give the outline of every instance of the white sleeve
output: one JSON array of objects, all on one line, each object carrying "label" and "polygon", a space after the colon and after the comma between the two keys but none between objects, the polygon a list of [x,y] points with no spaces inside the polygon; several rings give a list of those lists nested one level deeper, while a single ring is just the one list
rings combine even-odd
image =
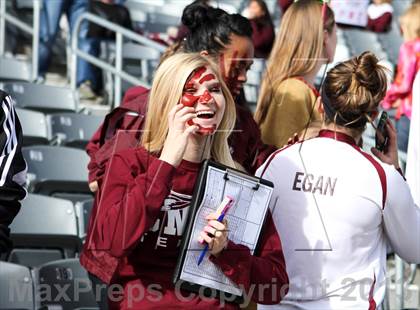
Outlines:
[{"label": "white sleeve", "polygon": [[390,242],[392,247],[399,256],[404,260],[410,263],[420,263],[420,209],[414,202],[409,187],[403,178],[394,168],[384,167],[386,172],[387,182],[387,195],[385,207],[383,211],[383,220],[385,232]]}]

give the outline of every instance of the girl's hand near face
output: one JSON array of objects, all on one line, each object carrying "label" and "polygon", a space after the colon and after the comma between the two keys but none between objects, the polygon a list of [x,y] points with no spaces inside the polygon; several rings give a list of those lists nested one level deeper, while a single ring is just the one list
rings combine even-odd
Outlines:
[{"label": "girl's hand near face", "polygon": [[168,125],[169,131],[161,154],[160,159],[170,164],[175,167],[178,167],[181,162],[187,146],[189,136],[199,129],[196,125],[191,126],[187,125],[188,121],[196,117],[195,110],[193,107],[187,107],[181,104],[177,104],[168,114]]}]

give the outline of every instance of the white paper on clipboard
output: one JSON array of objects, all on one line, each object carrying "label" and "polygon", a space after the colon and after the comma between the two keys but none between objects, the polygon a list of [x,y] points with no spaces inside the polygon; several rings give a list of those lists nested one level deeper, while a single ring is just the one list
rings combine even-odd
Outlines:
[{"label": "white paper on clipboard", "polygon": [[234,204],[226,215],[229,230],[228,235],[229,239],[235,243],[245,245],[250,248],[252,255],[257,245],[259,235],[263,226],[265,215],[269,207],[270,199],[274,189],[261,183],[257,190],[253,189],[257,183],[251,180],[234,173],[229,174],[229,180],[224,179],[226,171],[210,166],[208,168],[205,192],[202,201],[194,219],[194,223],[191,235],[189,239],[186,255],[180,274],[180,279],[192,283],[201,285],[236,295],[241,296],[242,292],[239,287],[223,274],[221,270],[208,259],[210,254],[209,250],[199,267],[197,264],[198,258],[204,246],[198,242],[199,234],[207,223],[205,217],[216,210],[225,196],[229,196],[234,198]]}]

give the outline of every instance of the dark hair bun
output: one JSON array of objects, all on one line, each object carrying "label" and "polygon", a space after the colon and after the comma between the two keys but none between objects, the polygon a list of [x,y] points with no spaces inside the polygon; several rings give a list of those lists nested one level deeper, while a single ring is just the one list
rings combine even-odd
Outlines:
[{"label": "dark hair bun", "polygon": [[378,64],[379,60],[372,52],[366,51],[359,55],[356,60],[357,66],[355,69],[356,78],[359,84],[369,89],[373,89],[377,88],[378,80],[378,74],[377,70],[381,68]]},{"label": "dark hair bun", "polygon": [[221,9],[208,6],[201,1],[197,0],[186,7],[183,12],[182,22],[189,30],[182,48],[187,52],[195,52],[206,51],[211,55],[216,55],[228,45],[231,41],[231,34],[252,38],[252,27],[249,21],[244,17],[237,14],[231,15]]},{"label": "dark hair bun", "polygon": [[182,23],[192,31],[197,28],[211,20],[209,14],[208,6],[205,5],[200,3],[193,3],[187,6],[186,6],[183,12],[182,19]]},{"label": "dark hair bun", "polygon": [[[360,55],[338,64],[328,72],[323,87],[323,95],[327,99],[331,100],[331,105],[337,113],[328,116],[329,121],[336,121],[336,123],[347,127],[363,129],[367,120],[370,120],[370,113],[376,110],[380,102],[386,94],[387,82],[386,69],[380,65],[376,56],[370,52],[365,52]],[[324,104],[329,101],[325,100]],[[341,118],[341,120],[336,119]]]}]

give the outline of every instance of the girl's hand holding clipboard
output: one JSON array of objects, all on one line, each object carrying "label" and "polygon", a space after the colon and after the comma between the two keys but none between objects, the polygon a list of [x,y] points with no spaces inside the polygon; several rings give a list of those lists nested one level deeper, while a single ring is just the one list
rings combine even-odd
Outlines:
[{"label": "girl's hand holding clipboard", "polygon": [[216,213],[210,213],[206,218],[208,222],[207,226],[205,226],[203,231],[200,234],[200,242],[207,242],[209,251],[212,255],[217,256],[224,249],[227,244],[228,240],[227,227],[227,220],[223,218],[222,222],[217,221],[219,215]]},{"label": "girl's hand holding clipboard", "polygon": [[208,215],[206,218],[208,221],[207,226],[205,226],[203,231],[200,233],[199,242],[202,243],[206,242],[208,246],[208,249],[212,255],[217,256],[226,246],[228,242],[228,238],[227,221],[224,217],[233,203],[233,199],[227,197],[229,200],[223,208],[222,210],[218,210]]}]

